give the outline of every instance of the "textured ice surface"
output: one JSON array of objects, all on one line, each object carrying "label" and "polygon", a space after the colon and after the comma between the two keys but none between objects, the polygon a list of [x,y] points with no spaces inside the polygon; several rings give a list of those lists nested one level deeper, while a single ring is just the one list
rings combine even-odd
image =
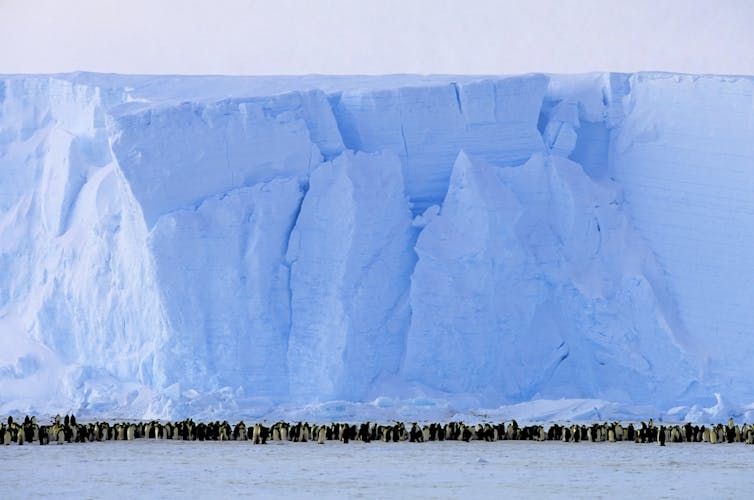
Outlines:
[{"label": "textured ice surface", "polygon": [[754,313],[754,82],[751,78],[643,73],[568,76],[196,77],[98,75],[5,75],[0,85],[0,411],[82,412],[137,416],[305,414],[444,415],[540,400],[557,408],[594,400],[606,415],[657,413],[698,419],[753,416],[748,382],[754,374],[747,340]]},{"label": "textured ice surface", "polygon": [[[275,441],[263,446],[250,445],[250,441],[196,442],[141,439],[58,446],[3,446],[0,452],[4,460],[0,475],[5,489],[3,498],[85,498],[120,499],[125,497],[212,499],[225,496],[237,497],[338,499],[343,498],[497,498],[503,493],[508,498],[741,498],[751,487],[751,470],[754,460],[750,447],[740,444],[678,443],[660,447],[655,444],[613,443],[568,443],[527,441],[394,443],[352,441],[347,445],[332,440],[323,445]],[[36,487],[28,481],[29,470],[41,470],[50,487]]]}]

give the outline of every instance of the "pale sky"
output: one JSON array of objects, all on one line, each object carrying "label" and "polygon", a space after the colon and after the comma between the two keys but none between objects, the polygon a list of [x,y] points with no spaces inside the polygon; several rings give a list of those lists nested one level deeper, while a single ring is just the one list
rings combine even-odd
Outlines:
[{"label": "pale sky", "polygon": [[521,0],[203,0],[0,0],[0,73],[43,73],[81,70],[126,73],[199,74],[337,74],[430,73],[505,74],[532,72],[564,72],[661,70],[696,73],[754,74],[754,0]]}]

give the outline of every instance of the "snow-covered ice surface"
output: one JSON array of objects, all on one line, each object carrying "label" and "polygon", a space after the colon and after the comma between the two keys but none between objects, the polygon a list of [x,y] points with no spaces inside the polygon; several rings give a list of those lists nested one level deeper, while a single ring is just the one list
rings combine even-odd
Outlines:
[{"label": "snow-covered ice surface", "polygon": [[141,440],[57,446],[13,446],[0,448],[0,478],[3,498],[222,498],[251,496],[261,498],[660,498],[744,498],[754,485],[751,471],[754,464],[752,449],[745,445],[674,444],[664,447],[626,443],[536,443],[520,441],[486,442],[376,443],[276,443],[260,446],[240,442],[210,443]]},{"label": "snow-covered ice surface", "polygon": [[62,75],[0,75],[0,413],[60,413],[153,418],[313,415],[318,418],[451,418],[455,415],[518,414],[529,419],[659,417],[699,420],[754,419],[750,333],[754,311],[754,78],[666,73],[494,76],[219,77],[133,76],[78,73]]}]

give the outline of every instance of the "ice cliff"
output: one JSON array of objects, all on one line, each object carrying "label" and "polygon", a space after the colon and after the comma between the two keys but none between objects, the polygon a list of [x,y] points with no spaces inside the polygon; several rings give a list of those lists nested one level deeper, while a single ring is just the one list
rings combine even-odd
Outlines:
[{"label": "ice cliff", "polygon": [[643,73],[590,75],[317,77],[161,77],[87,74],[0,75],[0,410],[167,416],[207,414],[263,415],[280,408],[362,405],[472,410],[535,401],[599,401],[619,414],[642,413],[703,417],[706,406],[749,417],[754,347],[748,346],[754,315],[754,78]]}]

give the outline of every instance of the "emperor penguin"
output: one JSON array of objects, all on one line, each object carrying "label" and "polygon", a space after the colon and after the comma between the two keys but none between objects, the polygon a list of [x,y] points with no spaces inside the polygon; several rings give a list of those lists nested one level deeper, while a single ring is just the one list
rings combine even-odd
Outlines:
[{"label": "emperor penguin", "polygon": [[692,442],[694,439],[694,434],[693,429],[690,423],[688,423],[688,422],[684,424],[683,429],[683,435],[682,433],[683,439],[687,442]]},{"label": "emperor penguin", "polygon": [[571,435],[571,441],[578,443],[586,438],[586,430],[585,426],[581,426],[574,424],[570,427]]},{"label": "emperor penguin", "polygon": [[237,426],[236,428],[237,432],[237,439],[245,441],[248,440],[247,429],[245,424],[242,420]]},{"label": "emperor penguin", "polygon": [[506,430],[506,438],[507,440],[511,440],[515,439],[516,430],[517,428],[517,424],[515,420],[513,420],[508,426]]},{"label": "emperor penguin", "polygon": [[672,426],[670,433],[670,439],[671,443],[682,442],[682,437],[681,432],[678,426]]},{"label": "emperor penguin", "polygon": [[369,423],[367,422],[360,424],[358,436],[360,440],[368,444],[371,440],[371,435],[369,425]]},{"label": "emperor penguin", "polygon": [[725,430],[725,436],[728,443],[736,442],[740,441],[740,432],[733,420],[731,416],[728,421],[728,424]]},{"label": "emperor penguin", "polygon": [[623,441],[624,439],[624,430],[621,424],[616,422],[615,427],[615,437],[616,441]]},{"label": "emperor penguin", "polygon": [[543,425],[540,425],[539,428],[539,441],[547,441],[547,434]]},{"label": "emperor penguin", "polygon": [[46,426],[40,426],[39,433],[39,444],[41,445],[45,445],[49,444],[49,436],[48,431]]},{"label": "emperor penguin", "polygon": [[393,441],[398,442],[402,440],[407,440],[408,436],[406,432],[405,427],[402,423],[396,423],[393,429]]},{"label": "emperor penguin", "polygon": [[340,441],[346,444],[348,443],[351,437],[351,430],[349,425],[347,424],[341,424],[340,429]]},{"label": "emperor penguin", "polygon": [[409,432],[409,442],[418,442],[419,440],[419,435],[421,435],[421,433],[416,423],[413,423],[411,428]]},{"label": "emperor penguin", "polygon": [[325,443],[326,435],[326,430],[325,426],[321,426],[318,431],[317,443],[319,444],[323,444]]},{"label": "emperor penguin", "polygon": [[473,429],[472,438],[470,439],[475,440],[483,440],[485,439],[484,430],[484,426],[480,423]]},{"label": "emperor penguin", "polygon": [[471,430],[467,427],[464,425],[461,432],[461,437],[464,442],[468,442],[471,440],[472,434]]},{"label": "emperor penguin", "polygon": [[570,442],[573,436],[573,430],[565,426],[560,429],[561,433],[561,440],[564,442]]}]

